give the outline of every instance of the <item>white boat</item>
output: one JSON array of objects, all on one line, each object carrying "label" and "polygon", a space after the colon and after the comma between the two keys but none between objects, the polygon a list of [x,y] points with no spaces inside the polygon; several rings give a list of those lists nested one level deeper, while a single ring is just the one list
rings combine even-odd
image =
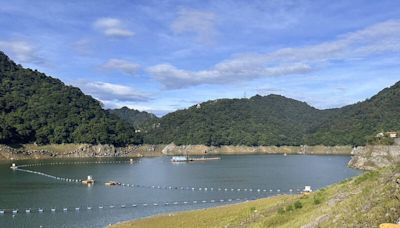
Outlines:
[{"label": "white boat", "polygon": [[186,156],[174,156],[171,158],[171,162],[185,162],[189,161],[189,158]]}]

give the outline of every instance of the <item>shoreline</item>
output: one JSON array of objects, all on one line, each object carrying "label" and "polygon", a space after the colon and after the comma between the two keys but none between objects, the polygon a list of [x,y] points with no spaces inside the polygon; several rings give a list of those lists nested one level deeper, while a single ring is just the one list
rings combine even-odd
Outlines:
[{"label": "shoreline", "polygon": [[220,147],[200,145],[187,145],[177,146],[173,144],[165,145],[130,145],[123,147],[116,147],[112,145],[69,144],[56,144],[39,146],[31,144],[27,144],[19,148],[14,148],[4,145],[0,145],[0,160],[15,160],[38,159],[69,158],[86,158],[125,157],[129,158],[144,157],[167,156],[176,156],[183,155],[196,156],[219,155],[251,155],[274,154],[285,154],[290,155],[294,154],[319,155],[352,155],[353,148],[349,146],[260,146],[251,147],[247,146],[220,146]]},{"label": "shoreline", "polygon": [[152,157],[185,155],[190,156],[210,156],[233,155],[271,155],[275,154],[298,155],[339,155],[352,156],[348,164],[349,167],[364,170],[373,170],[387,166],[393,163],[400,163],[400,145],[369,145],[356,147],[348,146],[279,146],[257,146],[253,147],[243,146],[220,146],[220,147],[200,145],[187,145],[177,146],[173,144],[165,145],[130,145],[123,147],[116,147],[112,145],[69,144],[55,144],[39,146],[32,144],[27,144],[17,149],[4,145],[0,145],[0,161],[14,161],[31,159],[80,158],[131,158]]},{"label": "shoreline", "polygon": [[[398,174],[400,166],[395,165],[370,172],[366,172],[354,177],[332,184],[310,194],[278,195],[249,201],[198,209],[170,212],[120,222],[107,226],[111,228],[150,227],[160,227],[164,228],[173,227],[247,227],[251,226],[260,227],[274,227],[278,226],[293,227],[341,227],[345,226],[356,227],[363,227],[367,224],[374,226],[387,222],[400,223],[397,211],[392,209],[384,211],[380,210],[382,204],[390,208],[400,207],[400,202],[390,196],[399,191],[398,186]],[[366,206],[366,200],[376,202]],[[388,183],[385,185],[377,185],[377,183]]]}]

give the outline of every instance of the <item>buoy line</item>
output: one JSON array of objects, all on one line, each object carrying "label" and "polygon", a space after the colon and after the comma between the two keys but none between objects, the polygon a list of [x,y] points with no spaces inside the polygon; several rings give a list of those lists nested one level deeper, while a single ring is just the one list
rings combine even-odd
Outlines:
[{"label": "buoy line", "polygon": [[121,183],[117,183],[119,184],[115,186],[125,187],[138,188],[142,188],[158,190],[173,190],[192,191],[213,192],[237,192],[258,193],[273,193],[277,192],[278,193],[283,192],[290,193],[301,192],[301,188],[293,188],[289,189],[286,191],[280,189],[260,188],[235,188],[213,187],[209,187],[179,186],[173,186],[145,185],[133,184]]},{"label": "buoy line", "polygon": [[[279,193],[283,193],[283,192],[291,194],[294,193],[300,193],[302,189],[298,188],[291,188],[287,190],[266,188],[250,188],[252,187],[244,188],[220,187],[209,187],[187,186],[171,186],[149,185],[133,184],[125,183],[121,183],[117,182],[116,186],[122,187],[137,188],[142,188],[158,190],[167,190],[178,191],[176,190],[185,191],[210,192],[226,192],[224,193],[233,192],[241,192],[261,194]],[[15,166],[14,170],[35,174],[50,178],[55,180],[62,181],[70,183],[82,183],[82,179],[76,179],[65,177],[59,177],[42,172],[34,171],[27,169],[19,168],[22,167],[32,167],[28,165]],[[78,164],[88,164],[87,162],[77,163]],[[115,162],[119,162],[121,163],[126,161],[112,161]],[[108,164],[108,162],[105,162],[101,164]]]},{"label": "buoy line", "polygon": [[62,181],[73,183],[80,183],[83,181],[80,179],[75,179],[71,178],[59,177],[48,174],[42,172],[34,171],[26,169],[17,168],[14,170],[25,172],[39,175],[47,177],[53,179],[57,180]]},{"label": "buoy line", "polygon": [[59,165],[72,165],[91,164],[118,164],[127,163],[131,163],[134,161],[79,161],[75,162],[52,162],[46,163],[48,162],[40,163],[35,163],[19,165],[17,166],[22,168],[29,167],[48,166]]},{"label": "buoy line", "polygon": [[225,203],[227,204],[235,202],[242,202],[259,199],[256,196],[251,198],[226,198],[206,200],[194,200],[178,201],[174,201],[144,202],[132,203],[116,204],[90,205],[71,207],[72,206],[64,207],[57,207],[41,208],[43,207],[35,208],[20,208],[4,209],[0,209],[0,215],[11,214],[19,214],[42,213],[71,212],[88,211],[97,210],[118,209],[133,208],[156,207],[162,207],[182,205],[187,205],[210,204]]}]

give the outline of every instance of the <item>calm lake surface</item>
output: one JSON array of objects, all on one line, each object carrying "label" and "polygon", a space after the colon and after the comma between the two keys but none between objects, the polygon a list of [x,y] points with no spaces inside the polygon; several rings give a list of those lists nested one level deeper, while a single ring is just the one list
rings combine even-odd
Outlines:
[{"label": "calm lake surface", "polygon": [[[274,195],[282,193],[290,193],[290,189],[295,192],[299,189],[303,189],[305,185],[311,185],[314,190],[358,174],[359,171],[346,167],[350,156],[270,155],[238,155],[236,156],[222,156],[221,160],[178,164],[170,163],[170,157],[143,158],[136,160],[131,164],[125,159],[45,160],[18,161],[16,165],[39,163],[44,163],[43,165],[23,168],[56,176],[77,179],[84,179],[88,175],[92,175],[96,182],[93,186],[89,187],[76,183],[70,183],[49,178],[44,176],[18,171],[14,171],[9,168],[12,163],[0,163],[0,209],[19,209],[18,213],[12,214],[9,210],[0,215],[0,227],[102,227],[121,221],[175,211],[186,210],[215,206]],[[123,183],[139,185],[134,187],[120,186],[109,187],[103,184],[110,180],[115,180]],[[104,164],[72,164],[77,161],[124,161],[120,163]],[[54,162],[64,162],[69,163],[62,165],[45,165]],[[26,208],[31,208],[31,213],[26,213]],[[43,208],[43,212],[39,213],[38,208]],[[62,210],[67,207],[67,211]]]}]

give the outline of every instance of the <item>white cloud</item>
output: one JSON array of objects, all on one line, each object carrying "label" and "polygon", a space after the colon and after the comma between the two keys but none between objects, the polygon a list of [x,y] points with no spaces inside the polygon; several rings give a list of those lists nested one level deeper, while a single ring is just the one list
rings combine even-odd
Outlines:
[{"label": "white cloud", "polygon": [[97,29],[101,31],[105,35],[111,37],[123,38],[126,37],[132,37],[135,33],[125,28],[124,27],[123,23],[118,19],[114,18],[100,18],[95,21],[94,26]]},{"label": "white cloud", "polygon": [[173,21],[171,25],[171,29],[177,34],[188,33],[195,33],[197,41],[202,43],[209,44],[212,42],[216,34],[215,24],[216,22],[216,17],[214,13],[210,12],[202,11],[188,9],[184,9],[178,12],[178,17]]},{"label": "white cloud", "polygon": [[126,60],[120,59],[111,59],[102,65],[103,68],[108,69],[112,69],[121,71],[127,74],[134,75],[137,73],[140,68],[140,65]]},{"label": "white cloud", "polygon": [[44,60],[38,55],[38,51],[31,43],[24,41],[1,41],[0,39],[0,49],[11,55],[12,59],[14,59],[18,62],[40,64],[44,63]]},{"label": "white cloud", "polygon": [[162,64],[154,66],[147,69],[148,72],[153,75],[155,79],[162,83],[167,89],[176,89],[203,84],[220,84],[230,82],[255,79],[264,76],[275,76],[300,73],[304,73],[310,71],[311,69],[308,65],[304,64],[282,65],[282,66],[262,68],[258,67],[253,68],[249,67],[242,67],[238,65],[231,65],[227,66],[223,65],[216,65],[213,69],[200,71],[188,71],[179,69],[169,64]]},{"label": "white cloud", "polygon": [[385,22],[379,23],[358,31],[342,35],[332,41],[296,48],[285,48],[266,53],[256,53],[237,56],[223,61],[206,70],[192,71],[179,69],[172,65],[168,64],[161,64],[147,68],[147,70],[154,78],[162,83],[166,88],[171,89],[181,88],[201,84],[214,84],[248,80],[263,77],[280,76],[296,74],[304,74],[330,63],[336,60],[347,61],[366,58],[385,53],[395,53],[400,52],[400,20],[391,20]]},{"label": "white cloud", "polygon": [[103,102],[111,101],[116,100],[121,101],[130,101],[134,102],[139,101],[147,101],[151,99],[149,95],[143,93],[129,86],[97,81],[92,81],[88,82],[78,82],[78,86],[86,93],[91,95]]}]

